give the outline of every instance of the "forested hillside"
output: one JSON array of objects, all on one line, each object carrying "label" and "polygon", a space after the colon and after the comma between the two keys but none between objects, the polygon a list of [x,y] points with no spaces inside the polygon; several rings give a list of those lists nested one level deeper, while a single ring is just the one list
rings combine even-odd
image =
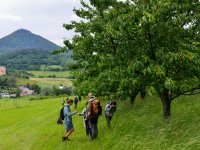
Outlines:
[{"label": "forested hillside", "polygon": [[63,54],[56,55],[50,54],[52,53],[48,50],[38,49],[21,49],[23,50],[18,50],[0,55],[0,64],[6,66],[7,69],[12,70],[40,70],[41,65],[49,66],[52,65],[58,65],[62,66],[62,69],[60,70],[68,70],[68,63],[71,63],[72,61],[71,56],[71,52]]}]

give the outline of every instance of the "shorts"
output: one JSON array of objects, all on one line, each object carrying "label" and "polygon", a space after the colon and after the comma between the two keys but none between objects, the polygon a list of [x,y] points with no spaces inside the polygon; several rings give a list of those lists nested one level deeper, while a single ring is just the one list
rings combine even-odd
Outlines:
[{"label": "shorts", "polygon": [[66,123],[65,121],[66,130],[68,130],[74,128],[74,126],[72,122],[71,121],[67,121]]}]

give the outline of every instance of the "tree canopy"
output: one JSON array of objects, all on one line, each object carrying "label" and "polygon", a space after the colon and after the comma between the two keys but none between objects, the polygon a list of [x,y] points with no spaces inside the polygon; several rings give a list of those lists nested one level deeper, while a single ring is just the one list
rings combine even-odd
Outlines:
[{"label": "tree canopy", "polygon": [[200,88],[200,38],[199,34],[200,28],[200,4],[199,0],[156,0],[152,1],[148,0],[129,0],[125,1],[109,0],[91,0],[87,3],[81,0],[82,8],[78,9],[74,9],[74,13],[81,18],[80,21],[72,21],[68,24],[63,25],[68,30],[74,30],[77,34],[70,40],[65,40],[66,49],[73,49],[73,59],[78,62],[72,67],[76,75],[75,85],[79,88],[80,92],[85,93],[91,91],[101,95],[130,96],[132,102],[141,88],[148,87],[149,93],[156,93],[161,98],[163,106],[163,113],[166,117],[170,116],[170,105],[172,100],[181,95],[186,94],[191,94]]}]

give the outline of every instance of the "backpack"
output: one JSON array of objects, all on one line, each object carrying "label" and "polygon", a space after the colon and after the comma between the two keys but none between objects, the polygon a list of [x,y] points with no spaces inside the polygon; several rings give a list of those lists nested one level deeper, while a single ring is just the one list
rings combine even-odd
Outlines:
[{"label": "backpack", "polygon": [[57,124],[63,124],[63,121],[65,117],[64,114],[64,107],[66,106],[63,106],[60,111],[60,115],[57,121]]},{"label": "backpack", "polygon": [[65,116],[64,115],[64,107],[66,106],[63,106],[60,111],[60,117],[63,121],[64,119]]},{"label": "backpack", "polygon": [[92,104],[92,108],[93,114],[98,116],[102,115],[102,108],[100,104],[100,101],[98,100],[94,100]]}]

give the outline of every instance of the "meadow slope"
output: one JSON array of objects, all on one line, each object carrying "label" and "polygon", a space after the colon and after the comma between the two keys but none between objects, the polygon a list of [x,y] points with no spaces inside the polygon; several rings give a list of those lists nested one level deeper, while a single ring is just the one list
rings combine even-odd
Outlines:
[{"label": "meadow slope", "polygon": [[[184,150],[191,150],[200,149],[200,101],[199,94],[195,96],[187,97],[181,97],[172,102],[172,117],[165,122],[162,117],[161,101],[156,97],[150,97],[149,95],[143,103],[137,96],[135,107],[134,109],[130,107],[128,100],[118,102],[118,109],[112,121],[112,130],[109,130],[106,126],[104,115],[99,118],[99,135],[97,139],[91,142],[85,134],[85,130],[83,124],[82,117],[77,115],[73,117],[75,128],[75,132],[70,137],[71,141],[66,141],[64,142],[60,139],[64,131],[64,126],[56,124],[61,106],[61,98],[49,98],[41,100],[29,100],[29,98],[13,99],[0,99],[0,150],[60,150],[64,149],[73,150],[150,150],[175,150],[179,149]],[[78,104],[78,112],[80,112],[84,106],[85,100]],[[101,102],[104,107],[106,102]],[[72,105],[72,111],[74,110]]]}]

